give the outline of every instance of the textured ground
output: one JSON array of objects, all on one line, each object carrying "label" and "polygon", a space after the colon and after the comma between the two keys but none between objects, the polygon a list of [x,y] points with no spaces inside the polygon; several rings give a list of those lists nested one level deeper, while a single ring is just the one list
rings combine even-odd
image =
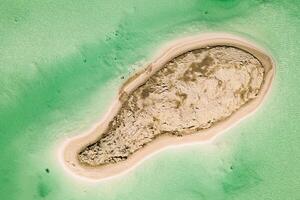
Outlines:
[{"label": "textured ground", "polygon": [[113,163],[127,159],[128,156],[156,138],[157,136],[165,134],[180,136],[191,134],[210,127],[216,122],[220,121],[228,117],[235,111],[250,100],[256,97],[258,93],[263,80],[264,73],[264,69],[260,62],[250,54],[236,48],[230,47],[212,47],[188,52],[174,59],[168,63],[141,86],[131,94],[125,102],[117,115],[110,124],[109,128],[102,136],[98,142],[84,149],[79,155],[79,160],[90,165],[100,165],[108,163]]}]

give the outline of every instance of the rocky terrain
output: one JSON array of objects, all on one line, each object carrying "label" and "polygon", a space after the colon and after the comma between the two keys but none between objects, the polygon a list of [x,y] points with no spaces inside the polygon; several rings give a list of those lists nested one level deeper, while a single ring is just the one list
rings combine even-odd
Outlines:
[{"label": "rocky terrain", "polygon": [[258,60],[250,54],[235,47],[220,46],[199,49],[188,52],[171,60],[151,77],[141,86],[129,95],[128,99],[124,103],[118,113],[110,123],[106,132],[102,134],[100,139],[95,143],[86,147],[79,153],[78,158],[81,163],[93,166],[115,163],[127,159],[129,156],[161,135],[166,134],[176,137],[181,137],[190,134],[198,133],[201,134],[201,130],[209,128],[217,122],[224,120],[246,103],[255,98],[258,94],[264,79],[264,68]]}]

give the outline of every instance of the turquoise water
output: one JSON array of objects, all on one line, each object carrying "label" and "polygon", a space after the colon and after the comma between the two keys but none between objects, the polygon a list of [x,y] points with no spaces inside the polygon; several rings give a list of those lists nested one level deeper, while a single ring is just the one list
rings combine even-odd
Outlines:
[{"label": "turquoise water", "polygon": [[[300,2],[290,0],[285,1],[255,0],[184,0],[162,1],[63,1],[55,2],[51,1],[1,0],[0,6],[0,199],[68,199],[72,200],[91,199],[182,199],[187,200],[198,199],[279,199],[295,200],[300,199],[300,134],[300,91],[298,85],[300,75],[299,64]],[[57,150],[65,138],[80,134],[88,129],[104,115],[123,80],[122,76],[128,77],[134,70],[142,66],[142,62],[149,59],[165,43],[178,37],[214,31],[229,32],[254,41],[268,50],[276,60],[276,74],[271,93],[260,110],[220,137],[210,144],[192,146],[166,150],[146,161],[134,170],[121,177],[97,183],[90,183],[74,177],[64,171],[58,161]]]}]

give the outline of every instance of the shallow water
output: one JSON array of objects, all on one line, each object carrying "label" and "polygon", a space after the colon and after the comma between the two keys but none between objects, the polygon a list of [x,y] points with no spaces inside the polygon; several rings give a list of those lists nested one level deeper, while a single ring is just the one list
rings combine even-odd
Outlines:
[{"label": "shallow water", "polygon": [[[0,8],[0,142],[1,147],[0,164],[0,199],[98,199],[198,199],[300,199],[300,138],[299,133],[300,103],[300,92],[298,86],[300,60],[298,54],[300,48],[297,44],[300,39],[300,5],[297,0],[280,1],[258,0],[245,1],[233,0],[181,0],[152,2],[148,1],[78,1],[61,1],[53,3],[52,1],[1,1]],[[253,115],[209,144],[168,149],[146,161],[134,170],[118,178],[96,183],[89,182],[76,178],[65,172],[58,161],[57,150],[65,138],[82,133],[91,128],[107,110],[122,81],[121,76],[127,77],[164,44],[178,37],[196,34],[210,31],[228,32],[252,40],[269,51],[276,60],[276,74],[272,90],[262,107]]]}]

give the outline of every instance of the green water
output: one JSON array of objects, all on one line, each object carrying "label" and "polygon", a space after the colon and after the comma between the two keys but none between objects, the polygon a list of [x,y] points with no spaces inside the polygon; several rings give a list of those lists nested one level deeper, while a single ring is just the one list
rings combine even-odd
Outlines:
[{"label": "green water", "polygon": [[[299,45],[300,37],[300,2],[296,0],[174,0],[148,1],[144,0],[120,1],[113,0],[75,1],[0,0],[0,189],[0,200],[25,200],[48,199],[52,200],[115,199],[129,200],[166,199],[198,200],[209,199],[215,200],[237,199],[300,200],[300,90],[298,86],[300,71]],[[276,74],[272,90],[262,108],[254,115],[248,118],[210,144],[190,146],[167,150],[149,159],[133,171],[114,179],[96,183],[87,182],[73,177],[66,173],[58,162],[57,150],[64,139],[81,133],[87,130],[103,116],[122,82],[121,76],[127,77],[166,42],[181,36],[197,34],[211,31],[229,32],[253,40],[270,51],[277,63]]]}]

